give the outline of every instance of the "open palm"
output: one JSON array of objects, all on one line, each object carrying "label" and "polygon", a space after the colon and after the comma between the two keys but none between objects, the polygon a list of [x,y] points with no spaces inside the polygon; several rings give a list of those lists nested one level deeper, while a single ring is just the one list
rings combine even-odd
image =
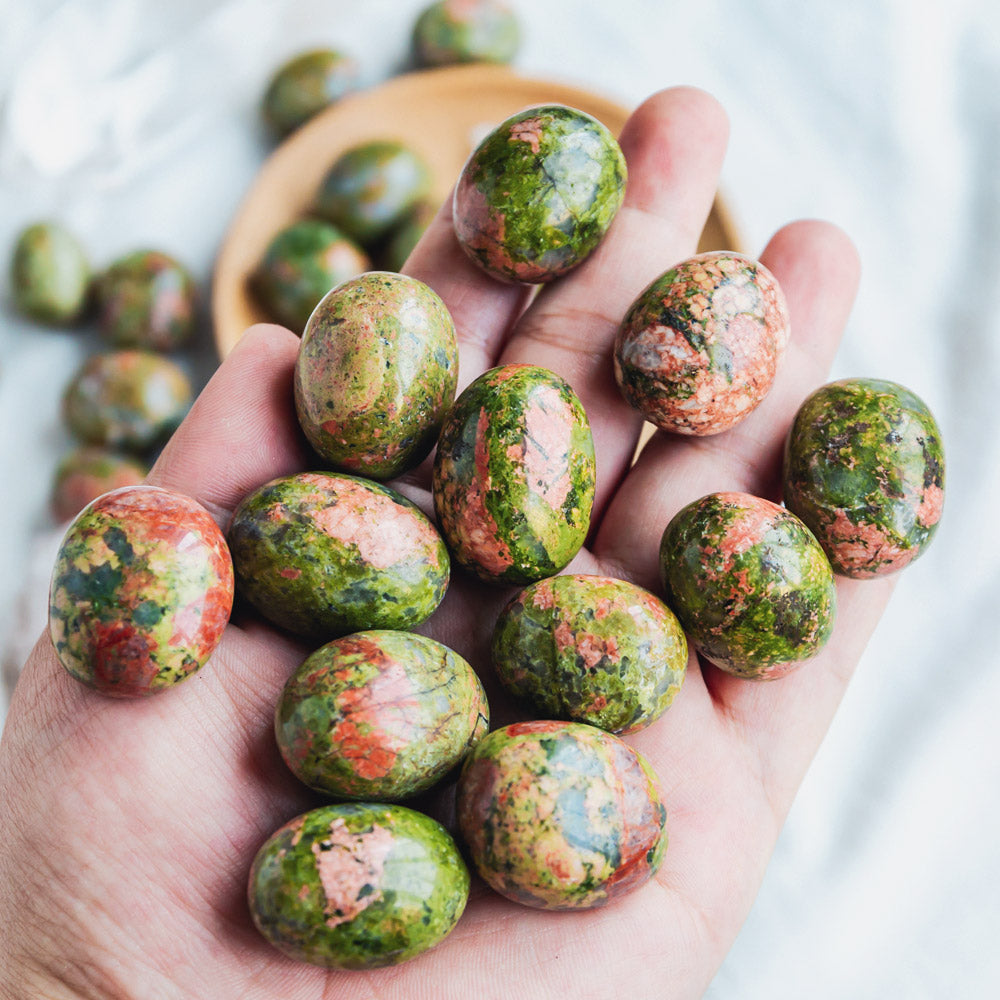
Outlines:
[{"label": "open palm", "polygon": [[[696,997],[706,988],[750,908],[789,805],[890,591],[888,583],[841,581],[835,635],[820,656],[780,682],[760,685],[731,678],[692,658],[683,690],[665,716],[629,741],[648,757],[661,778],[671,842],[662,868],[651,884],[599,911],[553,914],[519,907],[476,884],[463,920],[443,945],[405,965],[371,972],[329,972],[294,963],[274,950],[253,929],[245,901],[246,874],[257,847],[276,827],[319,801],[289,775],[276,750],[271,719],[281,686],[309,650],[251,619],[231,625],[207,668],[177,689],[136,703],[105,699],[69,679],[45,639],[38,644],[15,693],[0,753],[0,942],[0,995],[18,997],[117,997],[267,1000],[390,998]],[[633,114],[621,139],[631,169],[626,202],[602,247],[586,264],[529,303],[524,287],[496,283],[476,270],[455,244],[446,207],[409,260],[406,271],[427,282],[446,300],[459,330],[463,386],[492,364],[520,361],[551,367],[571,382],[589,414],[595,437],[599,482],[589,544],[569,570],[623,577],[657,591],[657,550],[663,527],[682,505],[710,491],[738,490],[778,499],[781,443],[799,401],[823,381],[856,289],[858,260],[842,232],[822,222],[799,222],[779,230],[761,256],[785,289],[793,325],[792,341],[770,396],[743,424],[705,440],[656,435],[632,465],[642,422],[617,395],[610,357],[616,326],[633,298],[664,269],[693,252],[717,183],[728,128],[718,104],[699,91],[676,89],[654,95]],[[224,525],[241,497],[263,482],[313,465],[296,427],[290,385],[298,340],[280,327],[252,328],[219,370],[153,470],[150,480],[198,498]],[[505,593],[456,574],[443,606],[422,629],[454,647],[485,674],[496,724],[510,713],[489,677],[486,642]],[[414,479],[400,487],[429,511],[427,487]]]}]

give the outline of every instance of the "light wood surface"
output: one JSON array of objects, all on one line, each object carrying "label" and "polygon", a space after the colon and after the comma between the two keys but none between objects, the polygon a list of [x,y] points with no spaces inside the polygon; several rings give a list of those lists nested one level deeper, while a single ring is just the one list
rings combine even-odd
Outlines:
[{"label": "light wood surface", "polygon": [[[232,221],[218,255],[213,280],[211,309],[219,357],[227,355],[249,324],[269,319],[250,292],[248,279],[275,233],[308,212],[325,173],[342,152],[359,143],[374,139],[396,139],[409,145],[426,158],[434,177],[433,197],[441,203],[448,194],[470,153],[487,132],[506,117],[536,103],[563,103],[598,117],[614,134],[620,133],[630,110],[604,97],[563,83],[525,77],[504,66],[477,65],[427,70],[395,77],[376,87],[346,97],[311,120],[277,147],[265,162]],[[698,249],[739,249],[739,242],[726,207],[717,196]]]}]

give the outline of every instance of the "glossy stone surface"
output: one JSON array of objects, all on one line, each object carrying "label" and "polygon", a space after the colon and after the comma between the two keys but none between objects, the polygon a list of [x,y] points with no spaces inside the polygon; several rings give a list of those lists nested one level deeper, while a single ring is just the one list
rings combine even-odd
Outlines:
[{"label": "glossy stone surface", "polygon": [[668,604],[675,611],[690,640],[702,655],[726,672],[749,679],[779,678],[815,655],[827,641],[833,629],[836,598],[831,565],[812,533],[794,514],[769,501],[743,493],[713,493],[684,507],[669,523],[662,537],[660,549],[661,576]]},{"label": "glossy stone surface", "polygon": [[814,392],[799,408],[786,442],[784,469],[785,504],[807,524],[822,544],[836,573],[856,578],[868,578],[898,571],[922,553],[931,541],[944,509],[945,461],[940,431],[932,413],[921,399],[900,384],[871,378],[852,378],[831,383]]},{"label": "glossy stone surface", "polygon": [[189,379],[182,369],[167,358],[145,351],[127,350],[93,355],[86,360],[68,385],[63,398],[63,416],[67,426],[75,436],[85,443],[141,452],[162,443],[180,423],[192,403],[193,392]]},{"label": "glossy stone surface", "polygon": [[474,62],[509,63],[515,56],[521,42],[521,32],[517,16],[509,4],[495,0],[440,0],[423,9],[415,24],[412,37],[412,47],[415,61],[421,66],[438,66]]},{"label": "glossy stone surface", "polygon": [[314,472],[274,479],[245,497],[237,507],[228,534],[236,572],[238,590],[267,620],[296,633],[326,639],[369,628],[410,629],[426,619],[442,600],[449,581],[449,558],[445,545],[429,520],[407,499],[387,487],[355,477]]},{"label": "glossy stone surface", "polygon": [[13,304],[20,313],[38,322],[58,325],[71,324],[80,318],[87,304],[91,278],[91,269],[84,249],[70,232],[57,223],[41,222],[30,225],[20,233],[15,243],[10,266],[10,287]]},{"label": "glossy stone surface", "polygon": [[351,634],[327,644],[309,656],[286,684],[276,711],[276,737],[284,760],[300,781],[335,798],[386,801],[406,799],[431,787],[460,763],[489,729],[489,711],[482,685],[469,664],[455,652],[428,637],[402,631],[376,630]]},{"label": "glossy stone surface", "polygon": [[440,528],[456,561],[486,581],[524,584],[559,573],[580,549],[588,531],[596,478],[594,449],[589,423],[580,402],[566,381],[542,367],[515,364],[491,369],[470,384],[457,399],[442,428],[433,469],[433,496]]},{"label": "glossy stone surface", "polygon": [[441,824],[422,814],[398,805],[344,803],[317,808],[285,824],[262,845],[254,859],[249,878],[248,903],[256,927],[271,944],[293,959],[319,966],[342,969],[366,969],[399,964],[437,945],[451,932],[466,907],[470,878],[455,843]]},{"label": "glossy stone surface", "polygon": [[253,274],[251,285],[255,294],[273,320],[288,327],[300,335],[313,310],[326,293],[342,282],[370,269],[370,259],[362,250],[335,227],[321,220],[303,219],[277,232]]},{"label": "glossy stone surface", "polygon": [[648,420],[663,430],[681,434],[710,435],[727,430],[748,415],[767,395],[790,335],[788,312],[783,293],[773,275],[759,262],[733,252],[709,252],[687,259],[661,275],[631,304],[618,333],[614,348],[614,373],[623,397]]},{"label": "glossy stone surface", "polygon": [[406,145],[394,140],[373,140],[348,149],[334,163],[321,184],[315,204],[316,213],[340,228],[369,251],[404,220],[410,211],[429,195],[432,173],[422,157]]},{"label": "glossy stone surface", "polygon": [[284,136],[300,126],[316,114],[354,89],[358,85],[359,68],[356,60],[341,52],[326,47],[301,53],[288,60],[277,69],[268,84],[262,100],[261,112],[266,124],[277,136]]},{"label": "glossy stone surface", "polygon": [[73,450],[64,456],[57,467],[53,482],[52,507],[55,518],[60,521],[68,520],[76,515],[89,503],[105,493],[122,487],[139,485],[144,481],[148,468],[135,459],[102,448],[85,446]]},{"label": "glossy stone surface", "polygon": [[154,250],[140,250],[128,254],[116,261],[97,279],[95,286],[100,328],[106,339],[115,347],[133,347],[156,351],[171,351],[186,344],[192,337],[196,324],[197,292],[194,280],[187,268],[170,255]]},{"label": "glossy stone surface", "polygon": [[454,399],[458,370],[458,352],[455,328],[447,308],[434,291],[418,280],[389,272],[369,272],[341,284],[322,300],[304,330],[294,372],[295,405],[300,424],[314,450],[329,463],[344,470],[377,479],[390,478],[418,465],[433,447],[445,415]]},{"label": "glossy stone surface", "polygon": [[616,736],[584,724],[550,721],[511,724],[487,735],[468,758],[459,781],[456,806],[460,831],[477,871],[494,890],[523,905],[550,910],[586,909],[602,906],[647,882],[659,868],[667,846],[666,815],[656,777],[647,761]]},{"label": "glossy stone surface", "polygon": [[492,661],[502,684],[511,694],[533,706],[535,717],[581,721],[618,734],[639,731],[664,713],[679,691],[685,675],[688,653],[686,640],[676,616],[656,596],[629,582],[605,577],[582,575],[563,575],[540,581],[517,594],[501,612],[492,635]]},{"label": "glossy stone surface", "polygon": [[624,199],[627,172],[624,158],[614,137],[603,124],[583,112],[560,105],[545,105],[522,111],[503,122],[482,141],[466,163],[455,190],[453,212],[456,236],[466,253],[488,273],[500,279],[535,283],[553,280],[580,264],[599,245]]},{"label": "glossy stone surface", "polygon": [[216,647],[227,624],[233,600],[233,568],[223,534],[206,510],[187,496],[148,486],[135,486],[105,494],[79,514],[68,530],[55,562],[50,592],[49,633],[60,662],[73,677],[107,695],[132,698],[155,693],[186,679],[203,666]]}]

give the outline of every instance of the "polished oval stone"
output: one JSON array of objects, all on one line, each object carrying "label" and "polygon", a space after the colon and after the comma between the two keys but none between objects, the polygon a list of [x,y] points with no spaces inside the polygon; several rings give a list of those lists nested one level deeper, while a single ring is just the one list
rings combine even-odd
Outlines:
[{"label": "polished oval stone", "polygon": [[517,53],[521,39],[520,25],[516,14],[510,5],[500,0],[439,0],[424,9],[415,23],[412,38],[412,48],[415,60],[419,66],[439,66],[474,62],[509,63]]},{"label": "polished oval stone", "polygon": [[596,479],[594,448],[589,423],[579,400],[564,380],[546,368],[516,364],[490,369],[468,386],[455,403],[442,428],[433,469],[433,493],[438,522],[452,554],[460,564],[489,582],[524,584],[558,573],[577,553],[587,535]]},{"label": "polished oval stone", "polygon": [[429,286],[413,278],[390,272],[368,272],[341,284],[324,297],[306,325],[295,365],[294,392],[298,421],[315,451],[328,462],[345,471],[380,480],[396,476],[418,465],[432,449],[444,418],[454,399],[458,372],[458,348],[454,324],[444,303]]},{"label": "polished oval stone", "polygon": [[587,725],[553,720],[512,724],[489,733],[467,759],[459,782],[456,804],[459,829],[478,873],[494,890],[523,905],[550,910],[598,908],[646,883],[660,867],[667,845],[666,814],[655,774],[646,760],[616,736]]},{"label": "polished oval stone", "polygon": [[629,309],[618,332],[614,348],[614,372],[623,397],[656,427],[679,434],[708,435],[723,432],[742,420],[767,396],[791,332],[785,298],[776,280],[764,265],[743,255],[726,251],[702,253],[675,265],[645,289]]},{"label": "polished oval stone", "polygon": [[273,237],[253,274],[251,283],[254,293],[273,320],[286,326],[300,335],[317,304],[335,286],[369,269],[371,261],[362,250],[335,227],[321,220],[304,218],[282,229]]},{"label": "polished oval stone", "polygon": [[638,731],[653,722],[670,706],[684,679],[688,655],[686,638],[676,617],[657,596],[624,580],[588,575],[562,575],[536,582],[513,597],[499,616],[492,636],[492,660],[498,676],[508,692],[530,705],[536,717],[563,719],[587,723],[618,734]]},{"label": "polished oval stone", "polygon": [[723,671],[749,679],[779,678],[815,655],[832,634],[836,605],[836,594],[830,564],[814,535],[795,515],[775,503],[744,493],[713,493],[684,507],[669,523],[661,539],[660,570],[666,598],[696,649]]},{"label": "polished oval stone", "polygon": [[370,252],[398,226],[417,205],[428,197],[431,187],[431,171],[423,158],[411,148],[395,140],[373,140],[350,148],[339,156],[322,181],[315,202],[315,213],[336,225]]},{"label": "polished oval stone", "polygon": [[216,647],[227,624],[233,600],[233,568],[223,534],[206,510],[187,496],[150,486],[133,486],[107,493],[82,511],[68,529],[55,563],[50,592],[49,632],[59,660],[73,677],[107,695],[132,698],[155,693],[186,679],[203,666]]},{"label": "polished oval stone", "polygon": [[488,273],[503,280],[535,283],[552,281],[582,263],[603,239],[624,199],[627,171],[624,158],[614,137],[603,124],[583,112],[561,105],[545,105],[524,110],[504,121],[480,143],[464,167],[454,192],[453,214],[456,237],[468,256]]},{"label": "polished oval stone", "polygon": [[266,124],[278,136],[284,136],[299,127],[315,115],[353,90],[358,85],[359,67],[356,60],[342,52],[327,48],[318,48],[301,53],[285,62],[277,69],[268,83],[262,101],[261,113]]},{"label": "polished oval stone", "polygon": [[784,465],[784,503],[809,526],[826,552],[836,573],[855,578],[868,578],[898,571],[924,552],[935,533],[944,508],[945,460],[940,430],[931,411],[919,397],[898,383],[869,378],[852,378],[831,383],[814,392],[799,408],[787,438]]},{"label": "polished oval stone", "polygon": [[155,351],[173,351],[191,340],[196,328],[198,296],[195,281],[187,268],[169,254],[153,250],[140,250],[128,254],[114,262],[95,282],[99,326],[103,335],[113,346],[122,348],[131,347]]},{"label": "polished oval stone", "polygon": [[403,806],[366,803],[345,803],[320,807],[294,819],[273,834],[258,850],[249,875],[248,902],[255,925],[270,943],[295,960],[329,968],[364,969],[400,964],[439,944],[454,928],[466,906],[470,880],[467,868],[447,831],[433,819]]},{"label": "polished oval stone", "polygon": [[437,607],[447,589],[450,565],[446,547],[432,524],[414,504],[392,489],[356,477],[316,472],[283,477],[265,484],[240,501],[227,534],[235,566],[238,590],[267,620],[296,633],[326,639],[369,628],[410,629],[426,619]]},{"label": "polished oval stone", "polygon": [[461,762],[489,728],[489,712],[483,687],[470,665],[455,652],[430,638],[402,631],[374,630],[349,635],[328,643],[309,656],[287,682],[277,708],[275,726],[278,745],[286,764],[302,782],[335,798],[387,801],[408,798],[431,787]]},{"label": "polished oval stone", "polygon": [[65,227],[53,222],[40,222],[28,226],[19,235],[15,243],[10,266],[10,285],[13,304],[20,313],[38,322],[59,325],[75,323],[81,317],[87,307],[91,281],[91,269],[85,251],[77,239]]},{"label": "polished oval stone", "polygon": [[57,520],[64,521],[74,517],[89,503],[105,493],[122,487],[140,485],[144,480],[149,468],[137,460],[99,447],[85,446],[71,451],[60,460],[54,478],[52,496],[52,510]]},{"label": "polished oval stone", "polygon": [[63,417],[68,428],[81,441],[90,444],[141,452],[162,444],[181,422],[192,402],[193,394],[191,384],[185,372],[171,360],[147,351],[125,350],[93,355],[86,360],[69,383],[63,397]]}]

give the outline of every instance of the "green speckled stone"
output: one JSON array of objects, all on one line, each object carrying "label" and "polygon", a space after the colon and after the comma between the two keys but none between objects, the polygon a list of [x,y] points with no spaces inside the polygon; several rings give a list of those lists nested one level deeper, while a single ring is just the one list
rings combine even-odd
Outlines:
[{"label": "green speckled stone", "polygon": [[491,369],[470,384],[458,398],[441,431],[433,471],[433,495],[439,525],[455,560],[488,582],[526,584],[560,572],[578,552],[587,535],[596,481],[595,453],[589,423],[580,401],[562,378],[545,368],[516,364]]},{"label": "green speckled stone", "polygon": [[441,602],[449,581],[449,558],[445,545],[429,520],[406,498],[387,487],[355,477],[315,472],[283,477],[265,484],[240,501],[227,534],[236,572],[237,589],[265,618],[293,632],[326,639],[366,629],[410,629],[426,619]]},{"label": "green speckled stone", "polygon": [[370,261],[367,255],[335,227],[321,220],[305,219],[284,228],[272,239],[254,272],[251,281],[254,293],[272,318],[300,335],[316,305],[333,287],[369,269]]},{"label": "green speckled stone", "polygon": [[816,654],[828,640],[833,628],[836,598],[831,565],[812,533],[795,515],[772,502],[743,493],[712,493],[684,507],[667,525],[660,544],[660,569],[667,600],[698,651],[725,672],[749,679],[779,678]]},{"label": "green speckled stone", "polygon": [[352,634],[328,643],[308,657],[286,684],[276,711],[276,738],[284,760],[300,781],[335,798],[386,801],[408,798],[430,788],[462,761],[489,729],[489,712],[484,690],[472,667],[458,654],[430,638],[402,631],[376,630]]},{"label": "green speckled stone", "polygon": [[502,684],[512,695],[531,704],[537,717],[581,721],[618,734],[640,731],[664,713],[679,691],[685,675],[688,653],[686,640],[677,618],[664,603],[646,590],[623,580],[587,575],[565,575],[539,581],[516,595],[500,614],[492,638],[492,661]]},{"label": "green speckled stone", "polygon": [[315,213],[336,225],[365,248],[371,250],[397,226],[401,223],[415,206],[427,198],[431,185],[431,172],[423,158],[409,147],[395,140],[375,140],[348,149],[335,162],[321,183],[315,203]]},{"label": "green speckled stone", "polygon": [[389,272],[369,272],[341,284],[322,300],[304,330],[294,372],[294,396],[299,423],[315,451],[333,466],[376,479],[389,479],[418,465],[433,447],[443,420],[454,399],[458,372],[458,349],[454,324],[445,305],[433,290],[419,280]]},{"label": "green speckled stone", "polygon": [[726,250],[695,255],[668,270],[643,291],[631,305],[618,332],[614,348],[614,373],[624,399],[662,430],[680,434],[709,435],[725,431],[747,416],[768,394],[790,335],[789,315],[783,292],[771,272],[762,263]]},{"label": "green speckled stone", "polygon": [[437,945],[451,932],[465,909],[470,882],[469,873],[452,838],[442,826],[429,817],[402,806],[367,803],[344,803],[317,808],[287,823],[263,844],[252,863],[247,896],[255,926],[272,945],[296,960],[327,968],[368,969],[399,964]]},{"label": "green speckled stone", "polygon": [[194,333],[197,315],[197,291],[193,277],[183,265],[170,255],[155,250],[140,250],[128,254],[113,263],[95,282],[95,288],[101,333],[115,347],[134,347],[156,351],[171,351],[186,344]]},{"label": "green speckled stone", "polygon": [[288,134],[328,106],[334,103],[357,86],[359,71],[356,60],[336,50],[322,48],[301,53],[280,66],[269,81],[262,100],[261,112],[266,124],[279,137]]},{"label": "green speckled stone", "polygon": [[191,676],[204,665],[222,637],[233,601],[233,567],[223,534],[206,510],[186,496],[150,486],[128,487],[103,495],[82,511],[70,526],[57,556],[50,589],[49,633],[60,662],[73,677],[105,694],[120,697],[144,696],[164,690]]},{"label": "green speckled stone", "polygon": [[600,907],[646,883],[658,870],[667,847],[666,814],[655,774],[646,760],[616,736],[582,723],[538,721],[510,725],[489,733],[467,759],[458,785],[456,805],[459,828],[478,873],[496,892],[525,905],[552,911]]},{"label": "green speckled stone", "polygon": [[416,63],[421,66],[439,66],[473,62],[510,63],[517,53],[521,39],[520,26],[516,15],[509,4],[495,0],[440,0],[423,9],[415,24],[412,37],[412,49]]},{"label": "green speckled stone", "polygon": [[101,448],[90,446],[75,449],[63,456],[55,472],[52,495],[52,507],[55,518],[61,521],[71,519],[89,503],[105,493],[122,487],[138,485],[143,482],[148,471],[147,467],[136,459]]},{"label": "green speckled stone", "polygon": [[41,222],[29,226],[21,232],[14,246],[10,268],[11,295],[15,308],[24,315],[38,322],[59,325],[70,324],[78,320],[86,308],[91,279],[91,269],[85,252],[76,238],[62,226],[49,222]]},{"label": "green speckled stone", "polygon": [[931,410],[914,393],[896,383],[868,378],[853,378],[830,383],[809,396],[798,411],[786,442],[784,472],[785,504],[809,526],[824,548],[836,573],[856,578],[868,578],[900,570],[923,552],[932,538],[942,514],[945,482],[945,460],[940,432]]},{"label": "green speckled stone", "polygon": [[180,423],[192,402],[193,393],[189,378],[175,363],[159,355],[143,351],[127,350],[93,355],[87,359],[68,385],[63,398],[63,414],[66,425],[77,438],[86,443],[141,452],[162,443]]},{"label": "green speckled stone", "polygon": [[580,264],[600,243],[624,200],[627,172],[625,160],[615,139],[602,123],[580,111],[557,104],[527,109],[506,120],[482,141],[465,165],[454,193],[453,217],[456,235],[465,252],[490,275],[501,279],[535,283],[551,281]]}]

